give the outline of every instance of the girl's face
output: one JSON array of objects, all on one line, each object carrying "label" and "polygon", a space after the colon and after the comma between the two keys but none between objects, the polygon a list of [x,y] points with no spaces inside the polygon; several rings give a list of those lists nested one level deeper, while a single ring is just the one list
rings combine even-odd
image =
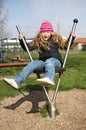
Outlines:
[{"label": "girl's face", "polygon": [[51,32],[50,31],[48,32],[41,32],[43,40],[46,41],[51,37]]}]

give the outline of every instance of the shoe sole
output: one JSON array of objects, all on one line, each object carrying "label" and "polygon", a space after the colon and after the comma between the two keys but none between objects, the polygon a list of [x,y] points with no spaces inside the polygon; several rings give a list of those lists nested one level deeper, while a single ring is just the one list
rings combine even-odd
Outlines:
[{"label": "shoe sole", "polygon": [[10,83],[5,79],[3,79],[6,83],[12,87],[13,89],[18,90],[18,88],[16,88]]},{"label": "shoe sole", "polygon": [[38,84],[42,86],[50,87],[54,85],[54,84],[47,83],[42,81],[37,81]]}]

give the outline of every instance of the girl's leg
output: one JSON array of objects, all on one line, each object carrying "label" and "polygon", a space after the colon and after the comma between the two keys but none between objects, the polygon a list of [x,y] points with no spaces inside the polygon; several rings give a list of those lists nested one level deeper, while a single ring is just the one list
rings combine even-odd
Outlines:
[{"label": "girl's leg", "polygon": [[31,62],[25,67],[24,68],[20,73],[19,73],[15,76],[13,78],[18,86],[23,82],[24,82],[25,79],[33,72],[37,69],[41,69],[44,68],[45,63],[43,61],[39,60],[36,60]]},{"label": "girl's leg", "polygon": [[38,79],[37,78],[37,82],[43,86],[49,86],[54,85],[55,69],[55,67],[61,67],[61,65],[60,61],[54,58],[49,58],[49,59],[45,61],[45,73],[44,78]]},{"label": "girl's leg", "polygon": [[50,80],[54,82],[55,72],[55,67],[61,67],[61,64],[59,60],[55,58],[50,58],[46,60],[45,63],[45,77],[49,78]]}]

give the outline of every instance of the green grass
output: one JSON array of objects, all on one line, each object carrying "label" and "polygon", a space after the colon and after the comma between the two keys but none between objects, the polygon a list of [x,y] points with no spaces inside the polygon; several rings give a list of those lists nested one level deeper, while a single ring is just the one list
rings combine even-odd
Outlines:
[{"label": "green grass", "polygon": [[18,91],[15,90],[10,87],[2,81],[0,81],[0,100],[5,98],[6,97],[11,97],[9,96],[13,97],[19,94]]},{"label": "green grass", "polygon": [[[82,89],[86,89],[86,52],[78,52],[80,53],[70,54],[69,55],[67,61],[66,67],[66,71],[63,73],[61,83],[59,89],[59,91],[68,90],[75,88]],[[42,90],[42,88],[36,84],[36,76],[31,78],[31,77],[26,79],[24,83],[21,87],[21,91],[23,91]],[[2,99],[9,96],[14,96],[19,93],[15,90],[14,90],[8,85],[2,81],[0,81],[0,99]],[[4,77],[9,76],[13,76],[22,70],[22,67],[13,67],[9,68],[10,67],[6,68],[0,68],[0,75]],[[58,79],[58,75],[56,75],[55,81],[57,84]],[[56,86],[53,87],[53,88],[54,89]]]},{"label": "green grass", "polygon": [[[80,52],[82,53],[73,54],[69,55],[66,68],[67,68],[67,70],[64,74],[62,82],[62,84],[60,85],[65,86],[66,90],[68,87],[68,89],[75,88],[86,89],[86,52]],[[60,88],[62,88],[61,86]]]},{"label": "green grass", "polygon": [[[48,115],[52,113],[49,112],[50,107],[49,109],[49,104],[44,104],[42,108],[41,109],[42,118],[43,116],[44,118],[48,116]],[[55,114],[58,115],[59,115],[59,111],[56,107]],[[50,115],[50,116],[51,116],[52,115]]]}]

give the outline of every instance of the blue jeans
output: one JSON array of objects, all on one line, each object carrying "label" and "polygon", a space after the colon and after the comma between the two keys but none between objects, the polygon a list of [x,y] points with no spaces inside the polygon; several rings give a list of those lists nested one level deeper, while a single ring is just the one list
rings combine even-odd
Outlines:
[{"label": "blue jeans", "polygon": [[18,86],[23,83],[26,78],[33,72],[36,70],[42,69],[45,68],[45,72],[44,77],[48,77],[50,80],[54,82],[55,72],[55,67],[61,67],[61,64],[59,60],[55,58],[50,58],[45,61],[45,62],[41,60],[35,60],[31,62],[25,67],[24,67],[22,71],[15,76],[13,78],[17,84]]}]

